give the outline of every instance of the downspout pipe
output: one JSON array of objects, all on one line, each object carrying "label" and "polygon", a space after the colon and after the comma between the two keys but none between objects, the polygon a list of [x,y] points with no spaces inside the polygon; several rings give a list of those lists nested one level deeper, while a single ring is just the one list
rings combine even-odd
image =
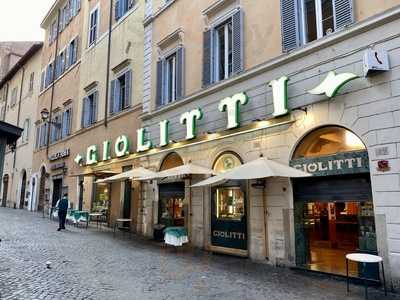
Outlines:
[{"label": "downspout pipe", "polygon": [[[16,124],[19,128],[21,109],[22,98],[23,90],[25,75],[25,67],[23,67],[22,70],[22,76],[21,80],[20,91],[18,107],[17,116],[17,120]],[[16,165],[17,147],[16,147],[14,152],[13,167],[13,173]]]},{"label": "downspout pipe", "polygon": [[50,141],[51,123],[53,112],[54,92],[55,87],[55,83],[56,69],[58,52],[59,42],[59,38],[60,34],[59,30],[60,24],[60,10],[58,11],[57,22],[57,31],[55,49],[55,55],[53,69],[52,79],[51,96],[50,102],[49,117],[48,123],[49,125],[47,131],[46,155],[48,157]]},{"label": "downspout pipe", "polygon": [[108,125],[108,116],[109,96],[109,92],[110,68],[111,47],[112,43],[112,30],[113,10],[113,5],[114,1],[110,0],[109,20],[108,37],[107,61],[106,79],[105,100],[105,105],[104,126],[107,127]]}]

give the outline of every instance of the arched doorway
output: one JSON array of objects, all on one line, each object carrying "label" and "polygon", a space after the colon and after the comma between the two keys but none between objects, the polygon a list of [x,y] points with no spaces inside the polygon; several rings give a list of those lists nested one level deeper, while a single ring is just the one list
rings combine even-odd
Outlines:
[{"label": "arched doorway", "polygon": [[26,183],[27,177],[25,169],[24,171],[23,169],[22,173],[21,190],[19,206],[20,209],[23,209],[25,204],[25,199],[26,187]]},{"label": "arched doorway", "polygon": [[[246,185],[246,181],[242,180],[233,180],[211,188],[211,242],[212,250],[218,252],[224,252],[232,254],[237,254],[247,256],[247,232]],[[213,169],[216,173],[222,173],[234,168],[242,164],[242,159],[235,153],[230,151],[221,153],[214,162]]]},{"label": "arched doorway", "polygon": [[[169,226],[184,226],[187,222],[186,217],[187,213],[187,209],[185,206],[185,181],[181,178],[176,178],[167,182],[159,182],[159,196],[158,219],[158,223],[168,227]],[[183,160],[177,153],[173,152],[165,157],[160,167],[160,171],[164,171],[173,168],[183,165]]]},{"label": "arched doorway", "polygon": [[2,202],[2,206],[5,207],[6,207],[8,194],[8,190],[9,176],[10,175],[6,174],[3,177],[3,187]]},{"label": "arched doorway", "polygon": [[46,171],[44,165],[41,169],[40,173],[39,192],[38,211],[42,211],[44,210],[45,198],[45,191],[46,175]]},{"label": "arched doorway", "polygon": [[[296,262],[298,266],[317,271],[342,275],[346,275],[345,255],[350,252],[362,252],[376,254],[377,250],[373,204],[369,170],[369,162],[367,150],[362,141],[352,132],[342,127],[336,126],[327,126],[316,129],[304,137],[295,150],[290,164],[294,167],[312,173],[313,177],[298,179],[293,180]],[[361,274],[361,269],[355,263],[350,269],[351,276],[364,276],[372,278],[376,276],[374,268],[367,269],[367,274]]]}]

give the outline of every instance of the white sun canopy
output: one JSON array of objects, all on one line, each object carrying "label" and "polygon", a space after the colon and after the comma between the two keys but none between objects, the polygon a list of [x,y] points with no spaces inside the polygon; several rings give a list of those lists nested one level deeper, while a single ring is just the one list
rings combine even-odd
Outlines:
[{"label": "white sun canopy", "polygon": [[197,187],[211,185],[229,180],[244,180],[259,179],[271,177],[285,177],[289,178],[306,177],[313,176],[310,174],[302,171],[263,157],[247,163],[246,163],[226,172],[213,177],[209,178],[194,185],[191,187]]},{"label": "white sun canopy", "polygon": [[211,169],[210,169],[190,163],[162,171],[149,176],[145,176],[141,178],[138,179],[141,180],[148,180],[160,178],[175,177],[179,176],[194,175],[215,175],[216,173]]},{"label": "white sun canopy", "polygon": [[97,180],[96,183],[108,183],[122,181],[129,179],[133,179],[136,180],[139,178],[143,177],[152,176],[157,173],[146,169],[142,167],[138,167],[140,168],[135,168],[131,170],[109,177],[105,179]]}]

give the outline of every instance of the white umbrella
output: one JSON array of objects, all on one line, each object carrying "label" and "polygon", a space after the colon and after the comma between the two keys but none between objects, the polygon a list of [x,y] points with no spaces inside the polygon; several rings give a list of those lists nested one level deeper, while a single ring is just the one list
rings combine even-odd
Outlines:
[{"label": "white umbrella", "polygon": [[161,178],[173,177],[191,175],[215,175],[216,173],[211,169],[206,168],[201,166],[190,163],[188,164],[182,165],[177,167],[165,170],[148,176],[144,176],[138,179],[139,180],[147,180]]},{"label": "white umbrella", "polygon": [[259,179],[271,177],[285,177],[292,178],[313,176],[310,174],[286,165],[268,159],[264,157],[260,158],[252,161],[239,166],[231,170],[213,177],[209,178],[192,186],[197,187],[215,184],[221,182],[229,180],[244,180]]},{"label": "white umbrella", "polygon": [[157,173],[141,167],[137,168],[135,168],[131,170],[112,176],[105,179],[97,180],[96,183],[108,183],[121,181],[129,179],[138,179],[142,177],[152,176]]}]

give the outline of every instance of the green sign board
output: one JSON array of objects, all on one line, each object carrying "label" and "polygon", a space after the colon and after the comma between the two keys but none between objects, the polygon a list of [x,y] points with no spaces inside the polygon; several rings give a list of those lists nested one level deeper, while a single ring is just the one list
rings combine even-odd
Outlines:
[{"label": "green sign board", "polygon": [[295,168],[307,172],[316,176],[321,176],[340,175],[344,174],[369,173],[369,160],[367,151],[356,151],[354,152],[346,152],[328,156],[308,158],[303,158],[295,159],[291,160],[290,165]]}]

